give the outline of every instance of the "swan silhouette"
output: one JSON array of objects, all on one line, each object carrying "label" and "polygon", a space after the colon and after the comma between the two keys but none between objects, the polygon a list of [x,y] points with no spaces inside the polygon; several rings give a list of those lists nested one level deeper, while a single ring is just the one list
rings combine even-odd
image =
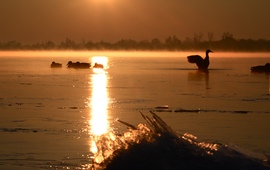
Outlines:
[{"label": "swan silhouette", "polygon": [[206,57],[204,59],[199,55],[191,55],[187,57],[188,61],[188,62],[192,63],[196,63],[196,66],[197,64],[199,70],[207,70],[210,63],[209,58],[209,53],[212,52],[214,52],[208,49],[206,51]]}]

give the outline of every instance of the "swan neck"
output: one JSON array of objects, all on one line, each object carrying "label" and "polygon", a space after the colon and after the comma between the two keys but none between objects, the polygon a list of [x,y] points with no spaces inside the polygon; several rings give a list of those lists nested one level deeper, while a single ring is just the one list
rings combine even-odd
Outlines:
[{"label": "swan neck", "polygon": [[209,54],[210,53],[206,52],[206,56],[205,59],[209,59]]}]

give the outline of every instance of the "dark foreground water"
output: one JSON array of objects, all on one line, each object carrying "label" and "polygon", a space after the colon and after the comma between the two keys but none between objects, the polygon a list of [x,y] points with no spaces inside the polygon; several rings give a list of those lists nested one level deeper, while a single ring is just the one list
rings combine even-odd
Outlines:
[{"label": "dark foreground water", "polygon": [[[0,87],[0,169],[82,169],[91,167],[95,155],[98,151],[95,144],[95,137],[110,131],[115,135],[121,135],[127,130],[126,126],[115,120],[119,119],[137,125],[145,122],[139,112],[148,113],[151,109],[159,116],[178,134],[188,133],[198,137],[198,141],[206,141],[212,143],[221,143],[241,151],[248,155],[265,161],[270,152],[270,123],[270,117],[269,74],[254,74],[250,72],[250,66],[263,64],[270,61],[270,54],[264,53],[214,53],[209,55],[211,61],[208,73],[197,71],[196,66],[187,62],[186,56],[195,53],[165,52],[37,52],[1,52]],[[69,60],[94,63],[98,62],[104,64],[106,70],[82,69],[68,69],[65,65]],[[52,61],[63,63],[63,68],[49,68]],[[168,109],[160,109],[155,107],[167,105]]]}]

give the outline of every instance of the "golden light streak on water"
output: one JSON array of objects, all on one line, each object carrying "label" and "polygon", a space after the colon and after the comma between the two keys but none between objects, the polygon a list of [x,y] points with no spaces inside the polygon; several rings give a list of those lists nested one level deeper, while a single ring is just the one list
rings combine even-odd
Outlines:
[{"label": "golden light streak on water", "polygon": [[[100,71],[94,71],[94,74],[91,75],[91,79],[90,86],[92,92],[90,100],[90,121],[89,119],[90,130],[89,132],[91,136],[98,136],[107,132],[109,127],[108,120],[108,110],[107,112],[108,105],[108,101],[107,80],[107,76],[106,72],[102,69],[98,70]],[[101,56],[103,57],[93,57],[92,59],[92,63],[96,62],[105,65],[103,66],[107,66],[107,57]],[[96,151],[96,147],[94,142],[92,138],[92,141],[90,141],[90,149],[94,154]]]},{"label": "golden light streak on water", "polygon": [[93,74],[92,77],[93,86],[92,93],[91,112],[91,119],[90,121],[91,129],[92,134],[97,135],[101,135],[101,134],[106,132],[107,130],[107,107],[108,103],[107,92],[106,87],[107,79],[105,74]]}]

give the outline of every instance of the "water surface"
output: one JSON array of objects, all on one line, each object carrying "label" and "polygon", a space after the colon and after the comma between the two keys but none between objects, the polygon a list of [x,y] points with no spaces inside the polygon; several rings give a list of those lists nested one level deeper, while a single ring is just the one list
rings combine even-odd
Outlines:
[{"label": "water surface", "polygon": [[[248,150],[270,155],[270,136],[269,129],[270,115],[269,74],[254,74],[250,72],[250,67],[256,65],[263,65],[270,60],[270,53],[222,53],[216,52],[210,54],[210,64],[208,73],[198,71],[196,66],[187,62],[186,55],[197,54],[193,52],[66,52],[0,52],[0,58],[2,65],[0,69],[0,167],[14,169],[62,168],[81,169],[90,164],[95,150],[92,137],[112,130],[118,133],[125,131],[126,127],[118,123],[115,119],[120,119],[135,125],[142,122],[139,111],[146,113],[150,110],[155,110],[159,116],[167,122],[175,131],[182,133],[189,132],[204,140],[213,140],[227,144],[233,144]],[[65,65],[69,60],[85,62],[102,62],[105,66],[105,71],[89,69],[68,69]],[[49,68],[52,61],[63,63],[63,68]],[[168,105],[169,109],[165,112],[155,107]],[[190,112],[174,112],[183,109]],[[197,52],[203,55],[203,52]]]}]

